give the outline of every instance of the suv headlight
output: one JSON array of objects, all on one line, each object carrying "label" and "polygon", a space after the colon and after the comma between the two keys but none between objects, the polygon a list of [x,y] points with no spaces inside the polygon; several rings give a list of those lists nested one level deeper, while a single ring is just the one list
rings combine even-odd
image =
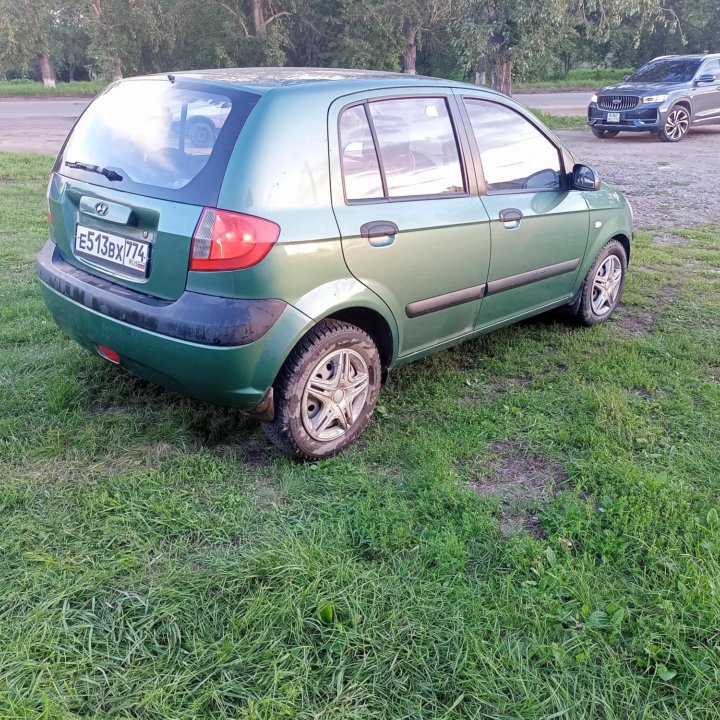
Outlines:
[{"label": "suv headlight", "polygon": [[642,104],[657,103],[661,103],[666,100],[668,96],[666,95],[657,95],[644,97],[642,100]]},{"label": "suv headlight", "polygon": [[597,103],[598,97],[598,95],[597,94],[593,94],[591,98],[590,103]]}]

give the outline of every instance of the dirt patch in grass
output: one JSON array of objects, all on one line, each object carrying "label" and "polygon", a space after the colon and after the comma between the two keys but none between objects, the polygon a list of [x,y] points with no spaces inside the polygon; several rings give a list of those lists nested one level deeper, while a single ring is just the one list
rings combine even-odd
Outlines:
[{"label": "dirt patch in grass", "polygon": [[479,403],[491,402],[504,395],[514,388],[528,387],[532,383],[533,378],[529,376],[523,376],[512,378],[497,378],[485,381],[480,381],[474,382],[468,381],[468,385],[472,388],[472,392],[465,396],[464,401],[472,404]]},{"label": "dirt patch in grass", "polygon": [[646,311],[638,313],[629,313],[627,308],[622,308],[618,314],[618,326],[624,334],[633,336],[646,335],[650,333],[662,315],[665,309],[675,301],[680,291],[680,285],[666,285],[661,288],[654,300],[654,310],[651,312]]},{"label": "dirt patch in grass", "polygon": [[550,460],[539,454],[530,454],[516,443],[505,441],[492,446],[493,458],[476,475],[476,479],[470,481],[470,486],[480,497],[496,497],[501,501],[502,509],[501,528],[504,534],[524,531],[536,538],[542,538],[544,534],[537,515],[538,508],[549,501],[568,480],[561,464]]},{"label": "dirt patch in grass", "polygon": [[637,397],[644,401],[650,401],[654,395],[650,391],[645,388],[639,387],[635,387],[632,391]]},{"label": "dirt patch in grass", "polygon": [[663,232],[653,235],[652,242],[654,246],[665,246],[684,245],[689,243],[689,239],[672,233]]}]

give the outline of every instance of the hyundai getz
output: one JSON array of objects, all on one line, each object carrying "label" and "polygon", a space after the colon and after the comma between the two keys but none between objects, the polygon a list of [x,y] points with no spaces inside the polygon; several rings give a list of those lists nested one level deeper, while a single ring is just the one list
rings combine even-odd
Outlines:
[{"label": "hyundai getz", "polygon": [[593,169],[578,163],[564,144],[516,102],[488,89],[438,79],[361,71],[290,69],[242,69],[192,72],[135,78],[112,84],[94,100],[76,124],[57,158],[48,189],[50,237],[36,260],[45,302],[56,322],[84,347],[141,378],[207,401],[233,406],[260,417],[270,438],[285,452],[307,459],[325,458],[344,449],[362,433],[375,407],[382,380],[390,368],[533,315],[563,306],[583,324],[601,323],[614,313],[624,286],[632,236],[631,209],[622,194],[601,183]]}]

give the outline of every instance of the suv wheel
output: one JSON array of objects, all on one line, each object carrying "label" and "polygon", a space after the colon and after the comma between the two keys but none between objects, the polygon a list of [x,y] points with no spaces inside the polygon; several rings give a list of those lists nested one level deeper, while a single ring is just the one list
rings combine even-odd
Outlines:
[{"label": "suv wheel", "polygon": [[577,320],[587,326],[598,324],[608,319],[614,312],[620,300],[625,286],[627,267],[627,254],[622,244],[616,240],[611,240],[603,248],[587,274],[580,292],[580,298],[574,313]]},{"label": "suv wheel", "polygon": [[608,139],[616,137],[620,131],[616,130],[609,130],[591,127],[591,131],[595,137],[603,139]]},{"label": "suv wheel", "polygon": [[335,320],[323,320],[300,340],[282,368],[274,385],[275,415],[273,422],[264,424],[265,432],[277,447],[289,454],[306,459],[321,459],[337,454],[355,441],[367,425],[377,402],[381,378],[381,363],[377,347],[369,336],[356,326]]},{"label": "suv wheel", "polygon": [[690,125],[690,112],[683,106],[679,105],[672,108],[666,119],[664,124],[658,134],[660,140],[666,142],[676,142],[682,139],[688,132]]}]

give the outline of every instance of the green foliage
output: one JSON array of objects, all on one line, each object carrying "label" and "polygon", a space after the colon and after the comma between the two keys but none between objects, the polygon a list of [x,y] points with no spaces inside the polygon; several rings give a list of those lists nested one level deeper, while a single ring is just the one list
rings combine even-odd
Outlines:
[{"label": "green foliage", "polygon": [[720,11],[715,0],[677,0],[671,11],[658,0],[599,0],[591,4],[564,0],[235,0],[0,0],[0,77],[39,77],[40,60],[44,57],[61,80],[107,78],[120,72],[127,75],[204,67],[274,65],[356,67],[395,71],[403,69],[402,55],[412,46],[416,48],[418,72],[456,79],[480,80],[509,90],[512,80],[548,87],[589,87],[591,78],[571,80],[579,64],[636,66],[658,53],[713,50],[720,44]]},{"label": "green foliage", "polygon": [[[717,650],[720,562],[720,314],[720,227],[679,231],[689,243],[661,248],[638,232],[620,318],[593,329],[573,329],[550,315],[526,322],[393,371],[383,389],[382,407],[357,448],[321,464],[299,464],[274,452],[256,423],[231,410],[205,406],[138,380],[79,348],[54,326],[41,302],[32,262],[46,235],[44,192],[52,161],[44,156],[0,155],[0,716],[10,718],[363,718],[664,718],[716,718],[720,700],[720,658]],[[508,443],[559,477],[556,495],[519,511],[482,489]],[[621,318],[649,312],[655,314],[653,330],[632,334]],[[517,511],[538,519],[533,537],[506,522]]]}]

